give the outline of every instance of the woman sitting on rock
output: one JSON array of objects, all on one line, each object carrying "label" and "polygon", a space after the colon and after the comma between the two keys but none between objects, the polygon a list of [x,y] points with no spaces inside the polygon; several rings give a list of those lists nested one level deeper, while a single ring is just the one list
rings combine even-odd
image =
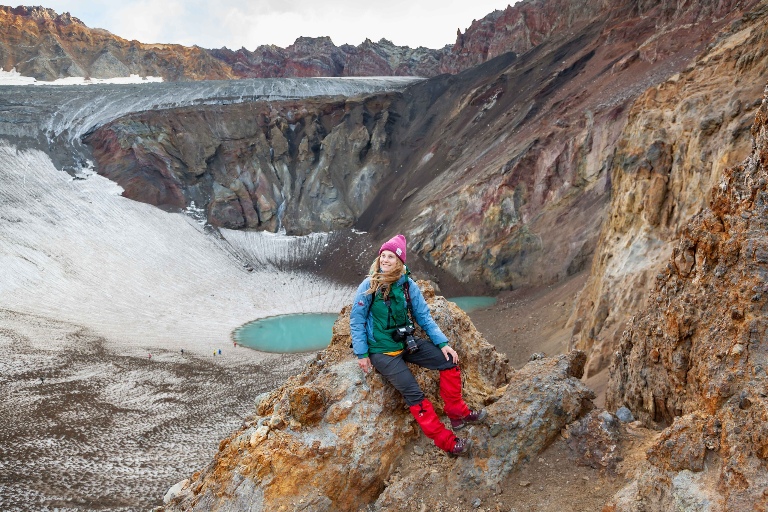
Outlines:
[{"label": "woman sitting on rock", "polygon": [[[363,371],[367,373],[374,367],[402,394],[412,414],[426,435],[440,448],[453,455],[464,455],[469,453],[471,441],[454,435],[439,419],[431,403],[425,396],[406,363],[412,363],[426,368],[440,371],[439,388],[445,411],[455,431],[469,423],[479,422],[486,417],[486,410],[473,411],[462,401],[461,374],[458,365],[458,354],[448,344],[448,340],[435,322],[419,288],[409,276],[410,272],[404,264],[406,260],[406,238],[402,235],[397,235],[381,246],[378,257],[371,266],[370,273],[358,288],[350,316],[350,326],[354,352]],[[413,337],[413,325],[408,315],[409,309],[412,317],[427,334],[432,341]]]}]

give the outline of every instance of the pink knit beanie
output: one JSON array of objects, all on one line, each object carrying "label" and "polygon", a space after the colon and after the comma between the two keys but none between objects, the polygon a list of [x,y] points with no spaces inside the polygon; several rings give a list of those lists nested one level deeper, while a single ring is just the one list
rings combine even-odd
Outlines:
[{"label": "pink knit beanie", "polygon": [[379,256],[383,251],[388,250],[394,253],[404,264],[406,261],[406,238],[401,234],[399,234],[389,240],[382,245],[379,251]]}]

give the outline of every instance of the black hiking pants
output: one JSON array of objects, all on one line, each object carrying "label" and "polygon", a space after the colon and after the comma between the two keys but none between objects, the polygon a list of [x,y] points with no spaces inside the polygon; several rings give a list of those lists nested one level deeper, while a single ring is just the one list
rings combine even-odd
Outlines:
[{"label": "black hiking pants", "polygon": [[370,360],[372,364],[403,396],[408,406],[416,405],[422,402],[425,396],[406,363],[410,363],[433,370],[446,370],[458,366],[451,360],[447,360],[441,350],[430,341],[420,338],[416,338],[419,350],[411,354],[404,351],[395,356],[383,354],[370,354]]}]

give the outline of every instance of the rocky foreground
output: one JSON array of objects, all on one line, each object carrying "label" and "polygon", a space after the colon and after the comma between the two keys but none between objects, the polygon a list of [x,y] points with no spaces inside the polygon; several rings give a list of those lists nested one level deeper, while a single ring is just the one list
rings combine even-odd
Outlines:
[{"label": "rocky foreground", "polygon": [[[363,375],[349,351],[348,308],[343,311],[335,325],[333,341],[302,373],[288,380],[281,388],[263,396],[254,416],[242,428],[220,444],[220,450],[212,464],[168,491],[166,510],[358,510],[369,505],[378,510],[391,510],[417,498],[430,509],[457,501],[448,496],[460,496],[479,487],[496,493],[510,473],[541,451],[560,435],[561,430],[591,409],[594,393],[580,382],[586,356],[579,351],[553,358],[537,357],[519,371],[512,370],[505,357],[483,339],[463,312],[442,297],[436,297],[429,284],[420,282],[436,320],[461,355],[467,403],[487,407],[490,416],[486,424],[473,426],[467,433],[474,441],[473,457],[453,459],[439,452],[432,467],[441,469],[425,479],[422,470],[402,474],[400,464],[409,448],[421,435],[396,391],[377,374]],[[418,368],[417,376],[430,399],[439,405],[437,374]],[[425,502],[425,497],[434,496],[435,503]],[[429,489],[440,489],[440,497]],[[431,444],[426,450],[437,451]]]}]

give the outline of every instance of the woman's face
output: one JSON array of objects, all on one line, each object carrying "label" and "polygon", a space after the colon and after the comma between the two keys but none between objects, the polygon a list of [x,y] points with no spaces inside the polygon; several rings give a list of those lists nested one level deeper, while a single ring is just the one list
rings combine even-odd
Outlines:
[{"label": "woman's face", "polygon": [[391,251],[385,250],[380,254],[379,259],[379,265],[383,272],[388,272],[394,269],[396,265],[397,256]]}]

